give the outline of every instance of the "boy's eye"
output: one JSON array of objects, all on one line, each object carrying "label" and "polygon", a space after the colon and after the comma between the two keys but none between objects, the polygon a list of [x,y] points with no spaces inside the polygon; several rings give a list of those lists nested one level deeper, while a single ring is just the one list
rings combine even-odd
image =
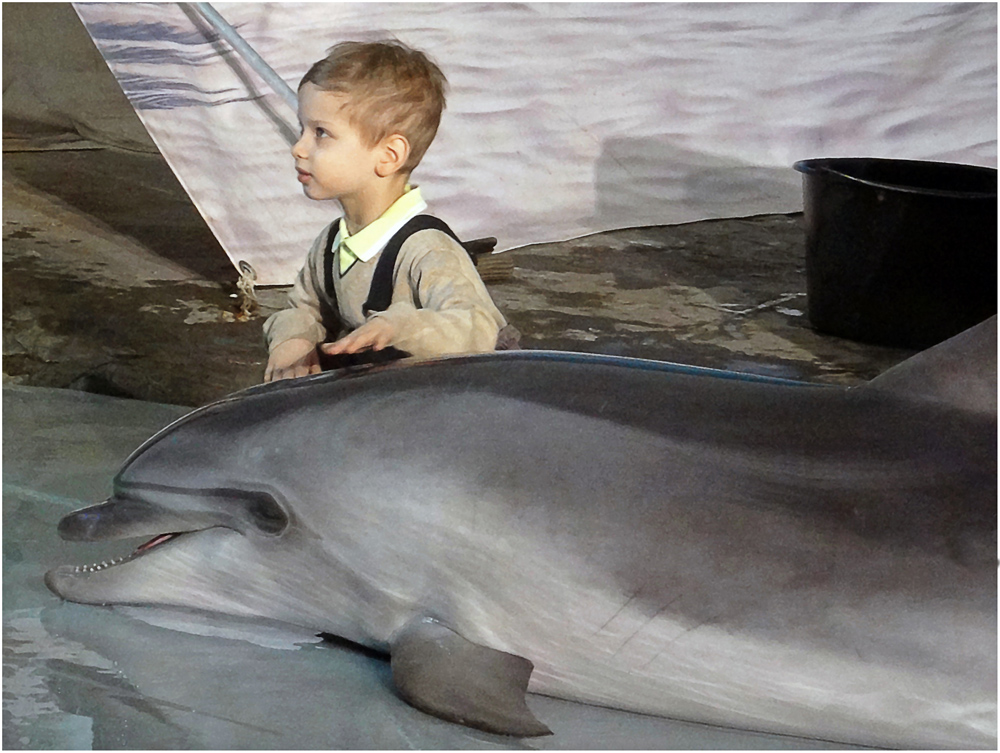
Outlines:
[{"label": "boy's eye", "polygon": [[328,131],[320,126],[315,129],[315,134],[317,138],[321,138],[326,137],[330,135]]}]

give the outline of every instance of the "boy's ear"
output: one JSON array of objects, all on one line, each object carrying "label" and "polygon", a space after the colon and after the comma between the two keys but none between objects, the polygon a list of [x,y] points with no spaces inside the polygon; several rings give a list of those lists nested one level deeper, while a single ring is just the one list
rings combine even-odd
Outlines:
[{"label": "boy's ear", "polygon": [[408,140],[402,135],[397,133],[386,137],[381,143],[379,159],[376,165],[376,174],[380,177],[387,177],[400,171],[406,163],[410,153],[410,146]]}]

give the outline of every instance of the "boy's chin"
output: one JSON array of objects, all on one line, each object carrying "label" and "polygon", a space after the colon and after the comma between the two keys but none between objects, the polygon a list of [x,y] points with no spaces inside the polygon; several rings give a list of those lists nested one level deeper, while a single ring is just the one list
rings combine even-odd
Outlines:
[{"label": "boy's chin", "polygon": [[336,192],[313,183],[302,184],[303,194],[308,198],[315,201],[328,201],[339,200],[339,196]]},{"label": "boy's chin", "polygon": [[312,200],[326,200],[333,197],[327,196],[313,188],[307,185],[303,185],[303,194],[308,198]]}]

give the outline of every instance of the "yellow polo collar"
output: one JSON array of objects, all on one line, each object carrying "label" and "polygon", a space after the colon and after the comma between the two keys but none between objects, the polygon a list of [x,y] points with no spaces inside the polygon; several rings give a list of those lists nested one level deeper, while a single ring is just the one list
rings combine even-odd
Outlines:
[{"label": "yellow polo collar", "polygon": [[352,235],[348,234],[345,220],[341,219],[339,225],[340,247],[340,273],[344,273],[359,259],[364,262],[369,261],[381,251],[396,232],[409,220],[426,209],[427,205],[422,198],[419,187],[413,187],[406,185],[404,194],[391,205],[379,218]]}]

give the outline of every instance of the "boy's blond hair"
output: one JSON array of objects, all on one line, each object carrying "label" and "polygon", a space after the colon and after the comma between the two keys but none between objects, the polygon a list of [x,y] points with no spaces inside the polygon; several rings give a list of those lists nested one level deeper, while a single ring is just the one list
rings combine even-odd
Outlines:
[{"label": "boy's blond hair", "polygon": [[371,148],[387,136],[397,133],[405,137],[410,145],[410,154],[401,171],[408,173],[415,168],[435,137],[445,105],[446,79],[440,68],[425,55],[395,40],[369,43],[343,42],[331,47],[326,57],[313,64],[300,83],[299,88],[309,82],[323,90],[348,95],[345,111],[350,121]]}]

